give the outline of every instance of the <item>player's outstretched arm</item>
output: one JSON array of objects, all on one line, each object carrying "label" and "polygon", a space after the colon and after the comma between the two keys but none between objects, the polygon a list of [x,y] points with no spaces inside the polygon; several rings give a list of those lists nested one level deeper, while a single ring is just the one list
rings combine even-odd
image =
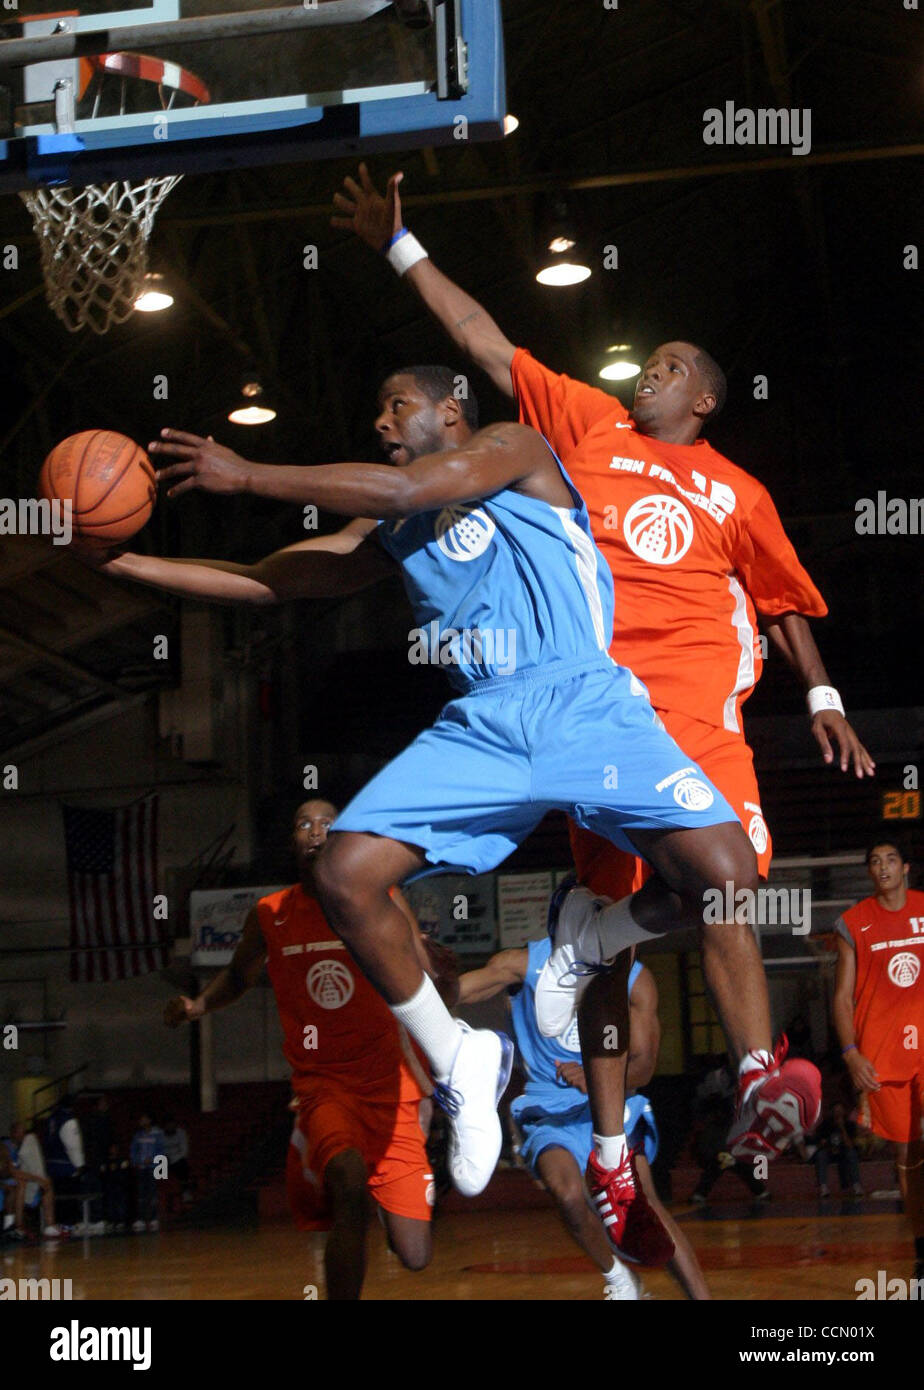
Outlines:
[{"label": "player's outstretched arm", "polygon": [[[274,553],[255,565],[247,566],[217,560],[173,559],[129,553],[120,553],[97,568],[113,577],[127,579],[186,597],[228,604],[272,605],[298,598],[326,597],[357,592],[393,572],[392,563],[376,541],[364,538],[375,523],[364,521],[330,538],[313,538]],[[321,543],[328,540],[337,548],[327,548]]]},{"label": "player's outstretched arm", "polygon": [[176,1027],[185,1022],[197,1021],[206,1013],[225,1007],[240,998],[258,979],[266,959],[266,944],[259,924],[258,909],[254,906],[248,912],[239,942],[228,966],[223,969],[199,996],[194,999],[182,996],[171,999],[164,1008],[163,1022],[171,1027]]},{"label": "player's outstretched arm", "polygon": [[467,972],[459,978],[459,1005],[484,1002],[509,987],[522,984],[525,979],[528,968],[528,950],[523,948],[505,950],[495,954],[482,969]]},{"label": "player's outstretched arm", "polygon": [[[514,392],[510,369],[515,348],[483,306],[437,269],[429,257],[423,256],[406,270],[403,275],[458,348],[489,376],[505,395],[513,398]],[[332,226],[353,231],[375,251],[384,253],[408,235],[403,223],[399,186],[404,176],[399,171],[389,179],[384,198],[375,188],[365,164],[360,164],[358,181],[348,176],[344,182],[344,192],[334,194],[334,202],[339,215],[331,217]]]},{"label": "player's outstretched arm", "polygon": [[[799,613],[788,613],[776,618],[765,618],[766,633],[805,685],[806,692],[817,687],[830,687],[830,682],[806,618]],[[812,718],[812,732],[821,749],[825,762],[832,763],[835,757],[832,741],[837,745],[841,770],[846,772],[852,761],[857,778],[875,774],[875,763],[844,715],[837,708],[819,710]]]},{"label": "player's outstretched arm", "polygon": [[174,498],[196,488],[225,496],[240,492],[303,505],[309,503],[344,516],[399,518],[457,503],[479,500],[510,486],[522,485],[523,489],[556,505],[568,505],[571,500],[543,436],[526,426],[507,422],[485,427],[458,447],[419,457],[405,468],[386,464],[349,462],[311,467],[257,464],[244,459],[213,440],[166,428],[148,448],[159,457],[180,460],[157,470],[158,481],[169,481],[168,497]]},{"label": "player's outstretched arm", "polygon": [[651,971],[644,966],[630,995],[630,1046],[626,1084],[628,1089],[636,1089],[644,1086],[653,1076],[657,1062],[660,1040],[660,1025],[657,1011],[658,1005],[657,985]]},{"label": "player's outstretched arm", "polygon": [[855,1039],[854,1017],[856,974],[856,955],[854,947],[838,934],[838,958],[832,1011],[836,1030],[841,1045],[843,1057],[855,1089],[859,1091],[878,1091],[880,1087],[872,1062],[858,1051]]}]

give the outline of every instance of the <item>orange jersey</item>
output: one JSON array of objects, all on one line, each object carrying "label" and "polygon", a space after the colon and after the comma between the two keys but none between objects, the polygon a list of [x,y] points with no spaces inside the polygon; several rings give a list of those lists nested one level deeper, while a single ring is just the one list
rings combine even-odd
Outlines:
[{"label": "orange jersey", "polygon": [[883,907],[875,897],[866,898],[841,916],[836,929],[853,945],[856,956],[855,1012],[854,1019],[857,1047],[874,1064],[880,1081],[902,1081],[919,1073],[924,1052],[924,892],[908,891],[904,907],[893,912]]},{"label": "orange jersey", "polygon": [[293,1087],[301,1095],[322,1080],[371,1098],[420,1099],[431,1089],[423,1067],[406,1033],[401,1029],[385,1001],[366,978],[341,941],[330,929],[318,901],[296,885],[263,898],[257,904],[259,923],[267,949],[267,967],[284,1031],[284,1054],[293,1070]]},{"label": "orange jersey", "polygon": [[734,732],[741,732],[740,708],[759,678],[762,663],[757,637],[757,611],[771,618],[790,612],[823,617],[827,606],[797,558],[766,488],[701,440],[689,446],[666,443],[638,432],[621,403],[606,392],[549,371],[522,349],[516,350],[511,369],[521,420],[545,435],[587,504],[593,535],[612,572],[615,586],[614,634],[610,654],[646,684],[655,709],[682,712],[702,722]]}]

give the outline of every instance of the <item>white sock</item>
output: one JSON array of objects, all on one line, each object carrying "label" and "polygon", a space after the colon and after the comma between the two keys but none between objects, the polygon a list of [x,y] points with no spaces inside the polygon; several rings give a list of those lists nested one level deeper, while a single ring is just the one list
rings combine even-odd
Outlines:
[{"label": "white sock", "polygon": [[613,1136],[600,1136],[594,1132],[593,1137],[594,1148],[600,1164],[607,1170],[613,1170],[618,1168],[626,1157],[628,1151],[625,1133]]},{"label": "white sock", "polygon": [[391,1010],[400,1023],[404,1025],[429,1058],[436,1081],[444,1081],[448,1078],[462,1039],[462,1033],[446,1007],[429,976],[424,974],[421,986],[413,996],[402,1004],[391,1006]]}]

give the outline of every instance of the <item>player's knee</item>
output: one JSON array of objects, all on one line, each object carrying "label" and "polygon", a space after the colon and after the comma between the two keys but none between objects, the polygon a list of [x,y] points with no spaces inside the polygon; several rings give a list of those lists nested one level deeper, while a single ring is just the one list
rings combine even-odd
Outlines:
[{"label": "player's knee", "polygon": [[352,931],[368,921],[374,906],[386,890],[363,854],[341,838],[333,837],[323,848],[314,865],[315,886],[323,909],[335,925],[339,935],[348,939]]},{"label": "player's knee", "polygon": [[571,1181],[566,1179],[555,1185],[552,1194],[562,1218],[571,1230],[576,1231],[580,1229],[583,1221],[585,1206],[585,1199],[583,1186],[579,1180]]},{"label": "player's knee", "polygon": [[736,824],[723,827],[726,833],[714,838],[704,876],[704,890],[719,890],[724,894],[730,887],[733,894],[741,890],[756,892],[760,884],[756,853],[742,827]]},{"label": "player's knee", "polygon": [[367,1178],[365,1162],[358,1150],[350,1149],[337,1154],[328,1163],[324,1171],[324,1183],[335,1215],[346,1212],[353,1213],[365,1207]]},{"label": "player's knee", "polygon": [[397,1252],[403,1266],[410,1271],[419,1272],[428,1266],[432,1257],[432,1242],[428,1236],[424,1239],[419,1239],[407,1246],[397,1248]]},{"label": "player's knee", "polygon": [[349,851],[342,848],[336,840],[330,840],[318,855],[314,865],[314,880],[319,899],[325,913],[337,922],[338,929],[356,918],[361,908],[360,896]]}]

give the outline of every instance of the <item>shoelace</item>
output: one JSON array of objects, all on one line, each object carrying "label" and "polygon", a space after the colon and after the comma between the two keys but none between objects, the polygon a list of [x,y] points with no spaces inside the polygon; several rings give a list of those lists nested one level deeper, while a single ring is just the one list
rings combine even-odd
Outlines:
[{"label": "shoelace", "polygon": [[613,973],[616,965],[611,965],[601,962],[596,963],[587,961],[575,960],[568,969],[559,978],[559,984],[567,980],[570,975],[578,978],[596,975],[608,975]]},{"label": "shoelace", "polygon": [[448,1115],[453,1118],[458,1114],[461,1108],[463,1099],[460,1093],[445,1083],[434,1083],[432,1098],[437,1105]]}]

